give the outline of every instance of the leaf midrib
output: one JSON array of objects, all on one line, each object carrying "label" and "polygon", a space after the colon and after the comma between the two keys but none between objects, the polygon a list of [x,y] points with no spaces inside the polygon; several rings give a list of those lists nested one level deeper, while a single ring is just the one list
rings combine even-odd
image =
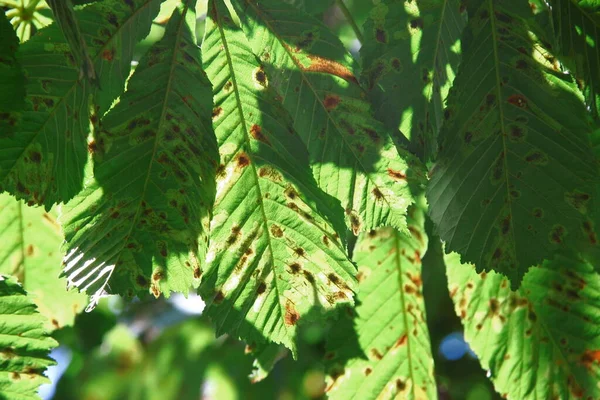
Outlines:
[{"label": "leaf midrib", "polygon": [[[265,211],[261,187],[260,186],[258,173],[254,162],[250,162],[250,166],[256,183],[257,199],[262,216],[262,223],[266,236],[267,244],[270,255],[272,269],[275,283],[274,285],[277,299],[277,303],[281,317],[281,324],[286,332],[287,337],[289,333],[288,328],[284,321],[285,312],[282,308],[278,276],[275,272],[275,264],[274,255],[270,232],[267,223],[268,219]],[[240,96],[235,70],[233,66],[232,59],[227,39],[221,23],[219,6],[218,8],[214,0],[212,5],[216,18],[215,24],[219,31],[223,45],[233,87],[233,91],[235,94],[237,109],[239,113],[245,140],[246,146],[250,147],[250,142],[248,130]],[[251,159],[254,155],[248,154]]]}]

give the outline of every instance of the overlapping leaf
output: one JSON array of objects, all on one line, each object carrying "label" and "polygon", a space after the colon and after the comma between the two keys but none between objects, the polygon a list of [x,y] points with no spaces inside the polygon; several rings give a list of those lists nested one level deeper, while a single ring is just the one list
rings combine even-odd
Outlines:
[{"label": "overlapping leaf", "polygon": [[496,270],[508,276],[513,286],[517,286],[527,269],[566,246],[597,246],[594,209],[598,172],[597,163],[592,153],[589,138],[592,126],[584,105],[569,77],[552,69],[545,57],[549,57],[548,49],[532,39],[523,18],[531,15],[527,4],[510,4],[486,0],[470,3],[469,24],[463,39],[463,60],[449,97],[439,157],[431,176],[428,192],[431,219],[436,223],[441,239],[447,242],[447,250],[460,252],[464,261],[474,262],[479,269]]},{"label": "overlapping leaf", "polygon": [[241,30],[234,25],[222,0],[210,2],[206,35],[203,43],[205,67],[214,87],[215,105],[213,121],[219,144],[222,164],[218,169],[216,197],[207,269],[202,286],[202,295],[208,303],[206,312],[216,324],[219,333],[226,331],[241,337],[250,345],[262,344],[266,340],[283,344],[294,351],[297,325],[313,308],[334,309],[338,304],[352,302],[355,268],[347,258],[338,236],[339,232],[345,232],[342,210],[338,202],[320,191],[311,175],[304,146],[294,130],[289,116],[274,98],[271,88],[271,78],[254,56]]},{"label": "overlapping leaf", "polygon": [[241,19],[243,28],[254,52],[264,64],[269,77],[269,87],[276,91],[281,102],[293,118],[294,127],[308,148],[311,163],[316,181],[324,191],[340,200],[347,214],[347,225],[356,233],[384,225],[406,230],[405,212],[412,199],[406,182],[419,174],[416,159],[403,149],[396,149],[387,131],[371,115],[370,106],[364,99],[364,93],[354,75],[356,65],[337,37],[319,21],[278,0],[253,1],[247,0],[234,0],[232,3]]},{"label": "overlapping leaf", "polygon": [[11,25],[4,14],[0,12],[0,44],[0,133],[16,124],[16,119],[10,124],[11,116],[8,112],[15,111],[19,111],[24,107],[25,89],[25,82],[22,69],[15,56],[19,46],[19,41]]},{"label": "overlapping leaf", "polygon": [[460,60],[460,36],[465,24],[460,0],[409,1],[401,0],[387,0],[375,5],[364,27],[365,42],[361,50],[363,65],[363,78],[369,90],[369,95],[375,110],[376,117],[385,123],[387,128],[395,132],[398,128],[411,139],[414,147],[426,160],[430,160],[435,156],[437,149],[437,136],[442,124],[444,103]]},{"label": "overlapping leaf", "polygon": [[0,317],[2,322],[0,326],[0,399],[21,400],[38,399],[37,390],[40,385],[50,381],[43,375],[46,368],[55,362],[47,356],[51,349],[57,346],[56,341],[48,336],[44,329],[47,320],[38,313],[35,306],[20,285],[11,278],[7,278],[0,275]]},{"label": "overlapping leaf", "polygon": [[65,234],[69,247],[64,271],[70,283],[92,294],[92,305],[105,290],[106,283],[110,279],[109,292],[131,295],[148,290],[157,297],[163,292],[167,297],[171,291],[187,292],[192,283],[197,283],[202,272],[201,263],[205,258],[210,210],[215,191],[214,177],[218,154],[210,117],[212,110],[211,86],[201,67],[200,52],[193,35],[195,24],[194,2],[190,0],[175,9],[163,39],[152,47],[138,65],[120,102],[103,118],[101,128],[92,144],[95,160],[94,179],[82,193],[70,202],[65,221]]},{"label": "overlapping leaf", "polygon": [[[94,90],[80,72],[61,29],[55,24],[42,30],[20,48],[19,59],[27,75],[27,91],[26,106],[15,134],[0,132],[0,188],[31,204],[44,204],[48,210],[53,204],[69,200],[82,188],[84,166],[87,160],[87,139],[89,131],[89,98]],[[91,5],[76,13],[96,71],[101,89],[95,96],[97,105],[94,116],[102,115],[121,92],[129,71],[135,43],[148,33],[152,20],[159,8],[160,0],[134,0],[126,2],[111,0]]]},{"label": "overlapping leaf", "polygon": [[0,241],[2,245],[0,249],[0,273],[16,277],[27,291],[37,306],[40,313],[47,318],[47,330],[55,329],[68,325],[72,325],[76,314],[82,311],[87,301],[86,296],[75,291],[66,289],[66,281],[59,278],[62,256],[60,250],[63,239],[61,229],[56,220],[53,211],[47,213],[41,208],[27,207],[7,194],[1,194],[0,199]]},{"label": "overlapping leaf", "polygon": [[567,67],[571,73],[575,75],[583,89],[586,102],[598,117],[600,113],[600,52],[598,40],[600,36],[600,2],[587,0],[553,0],[551,2],[554,29],[559,46],[557,54],[561,60]]},{"label": "overlapping leaf", "polygon": [[600,397],[600,300],[600,277],[591,266],[572,254],[561,255],[539,267],[531,268],[523,280],[521,288],[515,292],[511,291],[506,277],[494,272],[477,275],[472,265],[460,265],[459,254],[453,253],[446,257],[450,293],[465,328],[465,338],[477,355],[483,367],[489,371],[496,390],[505,398],[522,400],[537,399],[596,399]]},{"label": "overlapping leaf", "polygon": [[[328,397],[332,399],[389,399],[393,398],[412,399],[436,399],[437,391],[433,373],[433,365],[422,294],[421,259],[427,248],[427,239],[424,232],[424,212],[414,207],[409,209],[408,227],[412,236],[408,237],[391,228],[385,228],[360,235],[356,247],[354,257],[359,269],[359,293],[357,297],[358,306],[354,312],[354,329],[358,338],[359,350],[352,338],[345,323],[339,323],[334,326],[328,340],[328,352],[325,357],[329,376]],[[353,320],[346,315],[344,319]]]}]

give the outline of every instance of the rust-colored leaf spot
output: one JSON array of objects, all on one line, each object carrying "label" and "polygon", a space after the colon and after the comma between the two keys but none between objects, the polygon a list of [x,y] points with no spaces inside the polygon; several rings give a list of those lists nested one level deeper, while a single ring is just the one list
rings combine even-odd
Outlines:
[{"label": "rust-colored leaf spot", "polygon": [[393,179],[397,181],[405,181],[408,179],[407,178],[406,174],[399,171],[388,168],[387,171],[388,175]]},{"label": "rust-colored leaf spot", "polygon": [[514,94],[514,95],[509,96],[507,100],[508,102],[509,103],[520,108],[527,108],[528,105],[527,100],[523,95],[518,94]]},{"label": "rust-colored leaf spot", "polygon": [[290,186],[285,189],[284,193],[289,199],[294,200],[298,197],[298,193],[297,192],[293,187]]},{"label": "rust-colored leaf spot", "polygon": [[161,281],[165,276],[163,271],[162,270],[158,270],[154,272],[152,276],[152,280],[156,282]]},{"label": "rust-colored leaf spot", "polygon": [[278,226],[274,224],[272,226],[271,224],[270,230],[273,237],[279,238],[283,237],[283,230]]},{"label": "rust-colored leaf spot", "polygon": [[366,367],[368,368],[365,368],[364,373],[365,376],[369,376],[372,372],[372,369],[370,367]]},{"label": "rust-colored leaf spot", "polygon": [[350,70],[345,66],[333,60],[324,58],[319,56],[310,54],[308,57],[311,63],[308,67],[300,66],[304,71],[325,73],[333,75],[352,83],[359,84],[358,81]]},{"label": "rust-colored leaf spot", "polygon": [[250,128],[250,133],[253,138],[259,141],[270,145],[270,142],[266,136],[262,133],[262,129],[259,125],[255,124]]},{"label": "rust-colored leaf spot", "polygon": [[305,250],[303,248],[299,247],[298,247],[294,249],[294,252],[297,256],[301,257],[305,256]]},{"label": "rust-colored leaf spot", "polygon": [[580,361],[581,359],[581,363],[588,369],[591,370],[592,366],[593,363],[599,364],[600,362],[600,350],[586,350],[582,355]]},{"label": "rust-colored leaf spot", "polygon": [[586,193],[576,190],[572,192],[566,192],[564,196],[565,196],[565,201],[569,204],[579,212],[583,214],[587,213],[587,204],[591,197],[588,193]]},{"label": "rust-colored leaf spot", "polygon": [[559,244],[563,243],[564,237],[566,233],[566,230],[564,226],[560,225],[555,225],[551,230],[548,235],[550,242],[555,244]]},{"label": "rust-colored leaf spot", "polygon": [[220,289],[215,295],[213,299],[214,303],[218,304],[222,302],[225,298],[224,294]]},{"label": "rust-colored leaf spot", "polygon": [[113,49],[106,49],[102,52],[101,57],[101,58],[107,61],[113,61],[115,53],[115,50]]},{"label": "rust-colored leaf spot", "polygon": [[200,267],[198,266],[196,266],[193,271],[193,275],[195,279],[199,279],[201,277],[202,273],[202,271]]},{"label": "rust-colored leaf spot", "polygon": [[26,248],[25,252],[26,256],[33,256],[35,251],[34,246],[31,244],[29,244]]},{"label": "rust-colored leaf spot", "polygon": [[214,121],[218,119],[223,113],[223,108],[220,106],[216,107],[215,107],[212,112],[212,120]]},{"label": "rust-colored leaf spot", "polygon": [[395,341],[394,348],[397,348],[407,344],[408,340],[408,336],[405,332],[396,342]]},{"label": "rust-colored leaf spot", "polygon": [[339,104],[340,104],[341,100],[339,96],[334,94],[326,94],[324,98],[323,104],[324,104],[325,109],[330,111],[336,109]]},{"label": "rust-colored leaf spot", "polygon": [[234,244],[241,235],[241,227],[237,226],[239,225],[234,225],[231,229],[231,233],[230,235],[226,241],[227,244],[230,245]]},{"label": "rust-colored leaf spot", "polygon": [[260,283],[257,288],[256,293],[259,295],[265,292],[266,290],[266,286],[265,282],[260,282]]},{"label": "rust-colored leaf spot", "polygon": [[289,326],[293,326],[296,325],[300,317],[299,313],[297,312],[295,308],[294,303],[288,300],[286,303],[285,308],[286,309],[284,319],[284,323]]},{"label": "rust-colored leaf spot", "polygon": [[298,263],[293,263],[289,265],[291,273],[296,274],[298,274],[301,270],[301,265]]},{"label": "rust-colored leaf spot", "polygon": [[382,355],[376,348],[372,348],[370,351],[371,354],[375,359],[380,360],[384,357]]},{"label": "rust-colored leaf spot", "polygon": [[254,71],[253,78],[255,82],[259,85],[263,87],[267,87],[268,85],[268,79],[266,74],[262,66],[261,66]]},{"label": "rust-colored leaf spot", "polygon": [[246,168],[250,163],[250,160],[247,154],[243,152],[241,152],[237,157],[237,168],[240,169]]},{"label": "rust-colored leaf spot", "polygon": [[329,246],[330,242],[328,237],[327,235],[323,235],[322,238],[322,242],[327,246]]},{"label": "rust-colored leaf spot", "polygon": [[330,280],[333,284],[338,285],[340,282],[340,278],[333,273],[330,273],[328,276],[329,282]]}]

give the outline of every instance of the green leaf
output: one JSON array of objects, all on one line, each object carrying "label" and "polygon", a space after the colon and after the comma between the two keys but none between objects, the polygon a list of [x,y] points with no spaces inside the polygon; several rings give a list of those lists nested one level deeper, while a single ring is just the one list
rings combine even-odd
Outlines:
[{"label": "green leaf", "polygon": [[586,103],[594,112],[596,117],[600,117],[600,52],[598,45],[600,22],[600,3],[592,0],[551,0],[553,23],[559,47],[557,55],[567,68],[578,80],[582,87]]},{"label": "green leaf", "polygon": [[404,149],[396,149],[387,131],[372,117],[369,104],[364,99],[365,94],[354,75],[356,64],[335,35],[318,20],[278,0],[266,0],[258,2],[247,0],[233,0],[233,4],[239,16],[254,53],[260,57],[269,76],[268,86],[276,91],[278,97],[293,118],[294,126],[308,149],[315,180],[324,191],[340,200],[346,212],[346,224],[356,233],[384,225],[406,230],[405,213],[412,201],[407,181],[419,176],[418,161]]},{"label": "green leaf", "polygon": [[596,245],[595,220],[595,203],[598,168],[590,146],[591,120],[574,84],[563,73],[555,71],[543,55],[549,56],[548,50],[532,38],[523,18],[532,15],[526,3],[517,6],[486,0],[471,4],[469,23],[463,39],[463,60],[449,96],[441,138],[441,150],[435,167],[430,173],[431,179],[428,190],[430,214],[448,251],[461,253],[464,262],[474,262],[479,270],[494,270],[505,274],[516,288],[529,267],[551,257],[555,251],[570,246]]},{"label": "green leaf", "polygon": [[[330,399],[376,399],[391,398],[414,399],[437,399],[437,390],[433,373],[433,363],[425,314],[425,308],[422,294],[421,259],[428,247],[424,229],[424,211],[413,206],[409,210],[408,228],[413,236],[409,237],[391,228],[384,228],[360,235],[355,250],[354,259],[359,268],[359,293],[356,300],[359,306],[342,317],[349,322],[339,322],[333,327],[327,342],[328,352],[325,356],[329,379],[327,392]],[[353,322],[358,340],[358,346],[349,333],[348,324]]]},{"label": "green leaf", "polygon": [[[14,119],[11,125],[11,115],[7,112],[16,111],[20,111],[24,108],[25,88],[25,82],[23,72],[15,56],[19,46],[19,41],[10,23],[7,19],[4,13],[0,12],[0,36],[2,39],[0,42],[0,133],[13,126],[17,123]],[[7,123],[9,127],[5,127]]]},{"label": "green leaf", "polygon": [[142,59],[128,82],[128,88],[117,105],[102,119],[100,131],[95,134],[94,179],[82,193],[69,203],[64,226],[69,249],[64,272],[70,283],[92,295],[92,307],[105,291],[131,296],[149,291],[157,298],[162,292],[168,297],[171,291],[188,293],[190,286],[198,283],[208,240],[209,215],[215,192],[214,175],[218,157],[210,116],[212,111],[211,86],[201,67],[201,55],[193,34],[195,27],[194,1],[189,0],[175,9],[162,40],[155,44]]},{"label": "green leaf", "polygon": [[[0,190],[7,191],[30,204],[44,205],[48,210],[54,204],[69,200],[82,189],[84,166],[87,161],[87,139],[89,131],[89,98],[95,90],[81,74],[64,36],[58,25],[54,24],[41,30],[30,40],[20,47],[19,58],[27,75],[27,104],[17,131],[13,134],[0,131]],[[122,92],[125,80],[128,76],[135,43],[148,33],[153,18],[158,12],[160,0],[135,0],[129,1],[111,0],[94,4],[76,12],[102,90],[96,93],[95,99],[97,106],[93,115],[94,119],[106,112],[115,98]]]},{"label": "green leaf", "polygon": [[40,385],[50,381],[43,375],[46,368],[56,363],[48,356],[51,349],[57,346],[57,342],[46,334],[44,327],[47,320],[38,313],[35,306],[20,285],[12,279],[0,276],[0,313],[1,317],[0,332],[0,399],[21,400],[39,399],[37,390]]},{"label": "green leaf", "polygon": [[56,221],[54,211],[46,212],[41,208],[28,207],[8,194],[1,194],[0,199],[0,241],[2,245],[0,249],[0,273],[13,276],[18,279],[38,307],[38,311],[47,318],[46,330],[50,330],[73,324],[75,315],[82,311],[87,301],[87,297],[73,290],[66,290],[66,280],[59,278],[62,256],[60,249],[63,239],[61,229]]},{"label": "green leaf", "polygon": [[71,51],[71,54],[79,66],[80,76],[86,77],[92,85],[97,85],[97,76],[84,39],[79,27],[78,21],[73,10],[73,6],[70,0],[46,0],[53,12],[55,20],[63,32]]},{"label": "green leaf", "polygon": [[208,304],[205,311],[215,322],[218,333],[227,332],[237,335],[252,346],[269,341],[283,344],[294,351],[297,323],[313,308],[335,309],[338,304],[352,302],[355,268],[347,257],[338,235],[345,230],[342,211],[338,202],[321,192],[311,175],[306,153],[288,115],[276,101],[269,86],[270,77],[252,53],[242,32],[233,24],[223,1],[210,2],[205,40],[203,44],[205,67],[214,87],[215,105],[213,122],[219,144],[222,164],[218,169],[217,189],[207,269],[201,289],[202,296]]},{"label": "green leaf", "polygon": [[600,394],[600,323],[600,276],[595,272],[593,267],[572,254],[559,255],[552,261],[547,261],[539,267],[531,268],[524,278],[519,291],[511,291],[506,278],[494,272],[477,275],[472,265],[460,265],[459,254],[453,253],[446,257],[450,293],[453,299],[457,314],[461,317],[465,330],[465,338],[478,357],[484,369],[488,370],[496,390],[506,398],[523,400],[536,399],[551,399],[598,398]]},{"label": "green leaf", "polygon": [[369,97],[374,107],[376,117],[385,123],[386,127],[393,131],[399,129],[412,140],[413,146],[425,160],[431,160],[437,152],[437,137],[442,124],[444,103],[460,61],[460,36],[465,24],[460,0],[443,0],[410,2],[401,0],[386,0],[374,6],[364,27],[365,42],[360,51],[364,68],[362,76],[369,90]]},{"label": "green leaf", "polygon": [[282,0],[287,3],[297,8],[303,12],[307,13],[314,16],[318,16],[321,15],[330,8],[333,4],[335,0]]}]

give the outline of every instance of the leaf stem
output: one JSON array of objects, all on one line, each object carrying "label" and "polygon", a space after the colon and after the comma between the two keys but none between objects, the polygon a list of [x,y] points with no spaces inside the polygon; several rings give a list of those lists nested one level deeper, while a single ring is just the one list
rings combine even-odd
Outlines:
[{"label": "leaf stem", "polygon": [[336,4],[337,5],[344,15],[348,23],[349,23],[353,30],[358,41],[362,44],[364,40],[362,33],[360,29],[356,23],[353,17],[343,0],[335,0]]}]

